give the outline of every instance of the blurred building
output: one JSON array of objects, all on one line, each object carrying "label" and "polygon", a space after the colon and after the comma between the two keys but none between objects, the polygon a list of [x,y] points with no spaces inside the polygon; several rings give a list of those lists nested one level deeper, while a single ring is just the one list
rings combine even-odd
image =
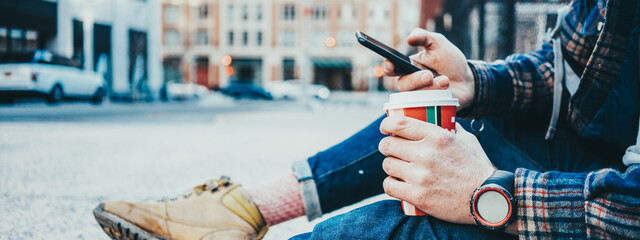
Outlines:
[{"label": "blurred building", "polygon": [[161,29],[159,0],[2,0],[0,4],[0,55],[4,52],[24,52],[39,49],[48,49],[73,59],[84,69],[103,73],[110,87],[112,97],[121,99],[142,98],[153,99],[162,83],[161,49],[160,44]]},{"label": "blurred building", "polygon": [[[429,15],[434,18],[425,24],[428,29],[442,33],[464,53],[469,59],[494,60],[503,58],[512,53],[525,53],[540,49],[544,33],[555,24],[557,17],[557,10],[567,4],[570,0],[447,0],[442,3],[441,11],[437,11]],[[422,0],[431,5],[442,0]]]},{"label": "blurred building", "polygon": [[[299,78],[300,64],[304,45],[308,45],[312,64],[312,82],[323,84],[332,89],[347,90],[369,90],[369,82],[373,83],[372,88],[383,89],[393,88],[391,80],[374,76],[373,68],[382,62],[382,58],[358,44],[354,35],[356,30],[360,30],[401,51],[406,51],[405,38],[412,29],[418,26],[420,0],[213,0],[162,0],[162,33],[164,81],[194,82],[214,89],[221,88],[232,82],[249,83],[260,85],[269,81]],[[311,5],[306,13],[311,19],[308,25],[304,24],[305,4]],[[303,28],[308,34],[303,37]]]},{"label": "blurred building", "polygon": [[40,48],[47,48],[55,37],[57,32],[57,6],[56,2],[35,0],[26,0],[22,1],[0,1],[0,54],[15,52],[33,51]]},{"label": "blurred building", "polygon": [[548,29],[553,29],[555,26],[557,18],[557,10],[569,3],[566,1],[531,2],[524,1],[515,4],[516,13],[515,40],[515,47],[514,52],[519,53],[525,53],[540,49],[542,45],[544,36]]}]

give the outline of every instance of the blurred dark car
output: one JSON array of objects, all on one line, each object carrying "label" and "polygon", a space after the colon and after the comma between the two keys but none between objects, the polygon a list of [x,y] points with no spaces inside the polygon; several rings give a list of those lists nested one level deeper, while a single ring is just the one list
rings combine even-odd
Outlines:
[{"label": "blurred dark car", "polygon": [[270,93],[263,88],[252,84],[247,84],[233,83],[228,86],[219,90],[223,93],[236,99],[244,98],[259,99],[269,99],[269,100],[273,99]]}]

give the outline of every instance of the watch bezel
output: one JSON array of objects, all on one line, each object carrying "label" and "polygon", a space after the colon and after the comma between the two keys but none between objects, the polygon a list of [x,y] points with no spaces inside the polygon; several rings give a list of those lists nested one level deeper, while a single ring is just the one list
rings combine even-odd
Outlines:
[{"label": "watch bezel", "polygon": [[[486,184],[475,190],[471,199],[471,213],[475,220],[477,224],[486,228],[493,230],[500,230],[506,228],[511,222],[513,220],[514,202],[512,195],[504,188],[497,184],[492,183],[490,184]],[[484,193],[490,191],[495,191],[500,193],[507,200],[508,206],[508,210],[506,218],[497,223],[491,223],[483,219],[478,212],[477,207],[477,202],[480,196]]]}]

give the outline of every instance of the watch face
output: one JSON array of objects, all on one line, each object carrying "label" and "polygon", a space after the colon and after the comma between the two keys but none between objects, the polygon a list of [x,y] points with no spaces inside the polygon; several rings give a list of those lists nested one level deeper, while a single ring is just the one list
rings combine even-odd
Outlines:
[{"label": "watch face", "polygon": [[479,196],[476,204],[478,213],[483,220],[491,224],[495,224],[499,223],[503,221],[509,217],[509,203],[507,198],[501,193],[497,191],[493,190],[489,190],[484,192]]}]

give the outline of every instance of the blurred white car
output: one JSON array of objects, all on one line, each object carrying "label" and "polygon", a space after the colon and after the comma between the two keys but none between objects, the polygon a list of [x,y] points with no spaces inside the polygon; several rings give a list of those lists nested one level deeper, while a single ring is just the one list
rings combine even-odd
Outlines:
[{"label": "blurred white car", "polygon": [[0,56],[0,100],[7,101],[13,101],[14,98],[33,96],[44,96],[49,103],[56,103],[60,102],[65,98],[74,98],[89,99],[92,103],[101,104],[106,95],[106,83],[104,79],[100,74],[90,71],[77,68],[72,60],[64,57],[58,56],[48,51],[40,50],[30,53],[10,54]]},{"label": "blurred white car", "polygon": [[[298,99],[302,98],[303,94],[303,85],[297,80],[286,80],[282,81],[274,81],[269,83],[265,85],[265,90],[271,93],[272,99]],[[328,98],[331,93],[329,89],[325,86],[320,84],[309,84],[307,87],[307,93],[311,96],[323,100]]]},{"label": "blurred white car", "polygon": [[193,83],[184,83],[175,81],[173,82],[167,82],[166,89],[167,99],[174,100],[193,100],[200,99],[204,97],[209,94],[210,94],[210,90],[203,86]]}]

